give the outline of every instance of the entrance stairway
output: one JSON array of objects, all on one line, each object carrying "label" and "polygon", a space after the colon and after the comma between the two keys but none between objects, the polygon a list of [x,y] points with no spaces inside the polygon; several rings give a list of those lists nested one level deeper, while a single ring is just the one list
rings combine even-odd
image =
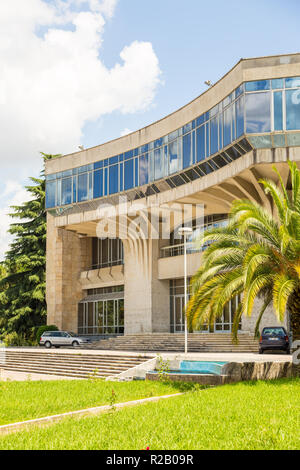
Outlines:
[{"label": "entrance stairway", "polygon": [[140,364],[152,358],[143,356],[134,355],[113,355],[80,353],[76,353],[49,351],[30,349],[5,349],[5,365],[0,364],[0,369],[2,369],[19,372],[55,375],[78,378],[101,377],[116,375]]},{"label": "entrance stairway", "polygon": [[[94,342],[89,348],[101,350],[107,350],[161,352],[165,351],[170,352],[184,352],[184,334],[166,334],[144,334],[120,336]],[[258,342],[254,340],[252,335],[245,333],[239,335],[239,345],[232,344],[231,334],[227,333],[218,334],[218,333],[203,333],[199,334],[188,334],[188,352],[249,352],[258,353]]]}]

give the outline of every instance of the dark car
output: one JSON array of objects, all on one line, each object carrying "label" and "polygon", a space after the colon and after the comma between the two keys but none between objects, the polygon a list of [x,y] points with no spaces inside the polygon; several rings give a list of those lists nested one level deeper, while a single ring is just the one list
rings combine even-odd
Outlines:
[{"label": "dark car", "polygon": [[260,344],[259,353],[262,354],[267,350],[280,350],[284,351],[288,354],[290,354],[290,346],[289,337],[284,327],[266,327],[263,328],[259,343]]}]

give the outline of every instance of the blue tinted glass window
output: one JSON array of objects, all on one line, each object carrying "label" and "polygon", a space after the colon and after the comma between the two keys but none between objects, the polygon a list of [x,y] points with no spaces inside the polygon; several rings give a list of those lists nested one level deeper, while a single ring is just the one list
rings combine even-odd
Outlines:
[{"label": "blue tinted glass window", "polygon": [[269,90],[270,88],[270,80],[261,80],[259,81],[247,82],[245,85],[246,91],[249,92],[254,91]]},{"label": "blue tinted glass window", "polygon": [[108,168],[104,168],[104,196],[107,196],[108,194]]},{"label": "blue tinted glass window", "polygon": [[163,144],[163,139],[161,138],[159,139],[157,139],[154,143],[154,147],[155,149],[162,146]]},{"label": "blue tinted glass window", "polygon": [[177,138],[178,136],[178,132],[177,130],[173,132],[168,135],[168,140],[169,142]]},{"label": "blue tinted glass window", "polygon": [[56,205],[59,206],[61,205],[61,179],[59,179],[57,180],[57,184],[56,201]]},{"label": "blue tinted glass window", "polygon": [[204,119],[204,114],[202,115],[196,119],[196,125],[197,127],[204,123],[205,122]]},{"label": "blue tinted glass window", "polygon": [[88,197],[88,174],[86,173],[82,174],[79,174],[78,177],[78,202],[86,201]]},{"label": "blue tinted glass window", "polygon": [[132,158],[133,158],[133,151],[132,150],[125,153],[125,158],[124,156],[125,160]]},{"label": "blue tinted glass window", "polygon": [[72,202],[72,177],[68,178],[66,178],[62,180],[62,189],[61,204],[64,205],[71,204]]},{"label": "blue tinted glass window", "polygon": [[219,150],[223,148],[223,113],[219,114]]},{"label": "blue tinted glass window", "polygon": [[170,175],[169,174],[169,160],[168,149],[168,145],[165,145],[164,148],[164,169],[165,173],[164,176]]},{"label": "blue tinted glass window", "polygon": [[155,171],[154,173],[155,166],[154,155],[154,151],[150,151],[148,154],[149,164],[149,182],[154,181],[155,177]]},{"label": "blue tinted glass window", "polygon": [[90,201],[93,197],[93,174],[91,171],[88,175],[88,188],[89,186],[88,194],[88,198]]},{"label": "blue tinted glass window", "polygon": [[205,124],[206,138],[206,156],[207,158],[210,154],[210,124],[209,122]]},{"label": "blue tinted glass window", "polygon": [[255,93],[246,95],[246,133],[262,133],[271,131],[270,100],[270,92],[264,93]]},{"label": "blue tinted glass window", "polygon": [[94,169],[98,169],[103,167],[103,161],[99,161],[99,162],[94,163]]},{"label": "blue tinted glass window", "polygon": [[118,163],[118,161],[119,157],[117,156],[113,157],[112,156],[109,160],[109,165],[113,165],[117,163]]},{"label": "blue tinted glass window", "polygon": [[148,154],[144,155],[142,155],[139,160],[139,184],[142,185],[148,184],[149,180],[148,169]]},{"label": "blue tinted glass window", "polygon": [[170,174],[174,173],[178,171],[178,145],[177,140],[176,140],[169,144],[169,168]]},{"label": "blue tinted glass window", "polygon": [[229,106],[223,113],[223,143],[224,147],[228,146],[232,141],[231,131],[232,119],[232,106]]},{"label": "blue tinted glass window", "polygon": [[283,103],[282,97],[282,93],[281,91],[279,92],[274,92],[274,130],[277,131],[283,130],[283,118],[282,101]]},{"label": "blue tinted glass window", "polygon": [[192,129],[192,124],[191,122],[187,124],[183,127],[183,133],[185,134],[191,131]]},{"label": "blue tinted glass window", "polygon": [[164,150],[163,147],[158,149],[157,148],[154,152],[155,172],[155,178],[156,180],[162,178],[164,175],[164,158],[163,154]]},{"label": "blue tinted glass window", "polygon": [[123,191],[124,191],[124,164],[122,163],[120,163],[119,168],[119,185],[120,189],[118,190]]},{"label": "blue tinted glass window", "polygon": [[274,79],[271,81],[272,89],[283,89],[284,87],[284,80],[282,79]]},{"label": "blue tinted glass window", "polygon": [[179,137],[178,142],[178,170],[182,170],[182,137]]},{"label": "blue tinted glass window", "polygon": [[134,183],[135,187],[139,186],[139,173],[138,162],[138,158],[136,158],[134,159],[135,175],[135,181]]},{"label": "blue tinted glass window", "polygon": [[244,98],[243,96],[238,100],[236,102],[236,136],[237,138],[244,134]]},{"label": "blue tinted glass window", "polygon": [[196,141],[197,143],[197,160],[198,162],[205,159],[205,125],[204,125],[197,129]]},{"label": "blue tinted glass window", "polygon": [[192,143],[191,134],[188,134],[183,137],[183,168],[186,168],[192,165]]},{"label": "blue tinted glass window", "polygon": [[77,175],[74,175],[73,178],[73,202],[77,202]]},{"label": "blue tinted glass window", "polygon": [[195,129],[192,133],[192,162],[193,164],[196,163],[196,157],[197,159],[196,152],[196,132]]},{"label": "blue tinted glass window", "polygon": [[286,88],[291,88],[300,87],[300,77],[295,77],[293,78],[289,78],[285,79]]},{"label": "blue tinted glass window", "polygon": [[78,173],[83,173],[88,171],[88,165],[83,166],[78,168]]},{"label": "blue tinted glass window", "polygon": [[287,130],[299,130],[300,128],[300,90],[287,90],[286,93],[286,126]]},{"label": "blue tinted glass window", "polygon": [[53,181],[48,181],[46,184],[46,208],[56,207],[56,180]]},{"label": "blue tinted glass window", "polygon": [[133,188],[134,184],[134,163],[132,159],[124,162],[124,189],[127,190]]},{"label": "blue tinted glass window", "polygon": [[103,171],[102,169],[100,170],[96,170],[94,173],[94,198],[99,198],[103,196]]},{"label": "blue tinted glass window", "polygon": [[109,194],[114,194],[118,192],[119,192],[119,169],[118,165],[114,165],[109,168]]},{"label": "blue tinted glass window", "polygon": [[218,121],[217,117],[210,121],[210,153],[213,154],[218,152]]},{"label": "blue tinted glass window", "polygon": [[235,98],[238,98],[244,91],[244,86],[243,84],[235,90]]}]

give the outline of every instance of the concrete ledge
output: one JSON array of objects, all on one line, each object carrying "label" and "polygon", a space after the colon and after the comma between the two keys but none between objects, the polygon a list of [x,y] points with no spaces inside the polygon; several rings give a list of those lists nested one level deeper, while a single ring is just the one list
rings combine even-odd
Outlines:
[{"label": "concrete ledge", "polygon": [[183,393],[175,393],[177,394],[166,395],[155,397],[148,398],[122,403],[115,404],[113,407],[111,405],[107,405],[76,411],[64,413],[56,415],[19,422],[0,426],[0,435],[2,435],[22,430],[34,425],[38,426],[42,425],[49,424],[62,420],[69,417],[79,417],[97,415],[114,410],[118,410],[127,407],[134,406],[146,403],[153,402],[157,402],[157,401],[183,395]]}]

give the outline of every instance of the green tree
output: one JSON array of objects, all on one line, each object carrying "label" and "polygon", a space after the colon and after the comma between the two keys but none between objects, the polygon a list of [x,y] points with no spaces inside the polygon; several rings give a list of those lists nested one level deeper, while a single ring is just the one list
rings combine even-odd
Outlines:
[{"label": "green tree", "polygon": [[193,293],[187,309],[188,326],[195,330],[205,323],[213,325],[216,319],[222,315],[223,309],[229,301],[237,295],[241,295],[242,301],[235,315],[233,329],[233,336],[236,341],[238,326],[242,315],[251,316],[255,298],[259,295],[264,301],[257,321],[255,335],[259,335],[259,325],[266,308],[272,304],[275,313],[281,322],[284,318],[287,310],[290,314],[291,327],[294,339],[300,339],[300,173],[295,163],[289,162],[291,183],[291,192],[287,190],[278,171],[274,168],[280,183],[279,189],[272,180],[261,180],[265,191],[271,197],[275,211],[275,217],[257,203],[247,200],[237,200],[232,204],[228,226],[211,230],[204,233],[201,244],[210,244],[203,254],[202,265],[192,281]]},{"label": "green tree", "polygon": [[[30,178],[32,184],[25,189],[31,194],[31,199],[19,206],[12,206],[13,212],[9,215],[18,221],[10,225],[9,231],[14,237],[6,256],[4,266],[7,274],[0,281],[0,288],[1,294],[0,301],[1,305],[0,312],[0,334],[3,338],[7,334],[15,332],[27,339],[34,335],[34,327],[44,324],[46,320],[45,281],[46,259],[46,223],[45,200],[45,180],[43,171],[40,178]],[[42,154],[44,161],[54,157],[50,155]]]}]

